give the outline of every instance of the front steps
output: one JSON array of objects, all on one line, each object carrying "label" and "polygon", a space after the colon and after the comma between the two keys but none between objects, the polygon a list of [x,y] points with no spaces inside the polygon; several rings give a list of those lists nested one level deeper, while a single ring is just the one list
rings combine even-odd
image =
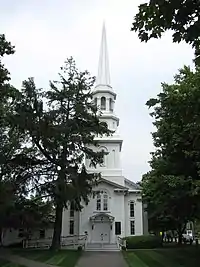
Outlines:
[{"label": "front steps", "polygon": [[115,252],[119,252],[120,250],[117,245],[116,243],[111,243],[113,244],[107,243],[88,243],[86,246],[85,251],[104,251]]}]

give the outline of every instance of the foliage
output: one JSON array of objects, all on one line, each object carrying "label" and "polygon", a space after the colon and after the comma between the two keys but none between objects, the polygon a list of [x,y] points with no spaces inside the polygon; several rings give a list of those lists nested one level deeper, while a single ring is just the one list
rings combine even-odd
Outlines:
[{"label": "foliage", "polygon": [[27,198],[18,198],[15,202],[15,204],[11,210],[10,208],[8,215],[10,215],[6,217],[5,224],[7,227],[18,228],[22,228],[27,230],[28,231],[34,229],[49,227],[53,222],[54,220],[54,212],[52,203],[49,201],[45,201],[41,200],[41,198],[38,199],[37,197],[33,197],[29,199]]},{"label": "foliage", "polygon": [[129,249],[150,249],[162,247],[162,241],[161,237],[157,236],[149,235],[146,236],[144,235],[142,236],[133,236],[125,237],[126,243],[126,248]]},{"label": "foliage", "polygon": [[187,221],[192,221],[199,216],[200,184],[199,174],[200,168],[199,160],[200,156],[200,140],[199,135],[200,123],[199,106],[200,92],[199,88],[200,82],[200,71],[198,67],[193,71],[188,67],[183,67],[175,77],[175,83],[171,85],[162,83],[163,92],[158,95],[156,99],[151,99],[147,102],[147,106],[153,109],[152,115],[155,120],[154,124],[156,128],[156,132],[152,134],[156,150],[152,155],[152,159],[150,163],[151,167],[151,171],[144,175],[142,181],[143,192],[148,206],[149,214],[154,226],[162,230],[175,229],[178,231],[180,239],[185,228]]},{"label": "foliage", "polygon": [[92,166],[95,167],[103,161],[104,152],[96,152],[90,147],[99,145],[95,140],[95,136],[108,135],[112,133],[107,127],[106,123],[99,121],[99,113],[96,106],[93,102],[91,89],[94,83],[94,78],[90,76],[88,72],[79,72],[76,67],[74,60],[71,58],[65,62],[65,66],[61,68],[60,81],[50,82],[50,90],[37,89],[33,78],[24,81],[20,99],[17,105],[16,114],[13,118],[13,122],[17,130],[26,135],[31,149],[35,151],[34,156],[34,162],[41,162],[40,167],[35,169],[35,185],[34,189],[38,191],[41,197],[45,197],[49,196],[54,202],[56,209],[56,216],[52,248],[59,248],[62,222],[62,215],[63,207],[68,207],[69,202],[73,201],[76,211],[82,208],[81,202],[83,201],[87,204],[92,191],[92,187],[97,181],[99,174],[87,172],[84,160],[86,158],[90,161]]},{"label": "foliage", "polygon": [[9,212],[13,207],[17,197],[17,194],[25,188],[25,179],[23,182],[23,186],[20,181],[22,178],[22,173],[24,172],[24,168],[21,168],[15,164],[11,162],[15,158],[21,147],[22,136],[15,130],[11,128],[8,119],[10,115],[13,112],[16,101],[17,96],[17,92],[9,83],[10,78],[8,70],[5,67],[3,63],[3,56],[14,54],[14,48],[11,43],[6,40],[4,35],[0,35],[0,115],[1,113],[0,120],[0,181],[0,238],[1,236],[2,227],[5,226],[4,221],[9,217]]},{"label": "foliage", "polygon": [[10,79],[9,72],[2,63],[4,55],[10,55],[14,53],[14,48],[9,41],[7,42],[4,35],[0,35],[0,115],[0,165],[0,237],[3,228],[24,228],[35,227],[49,222],[52,211],[52,204],[48,202],[41,202],[41,200],[35,198],[29,199],[26,197],[30,188],[30,182],[33,177],[33,173],[36,174],[35,167],[41,166],[41,160],[34,161],[33,157],[35,153],[34,150],[26,146],[26,136],[16,128],[13,128],[12,119],[15,112],[16,106],[20,99],[20,95],[19,91],[9,84]]},{"label": "foliage", "polygon": [[183,40],[187,43],[191,44],[195,49],[196,58],[196,62],[200,63],[200,35],[199,31],[200,27],[200,21],[199,17],[200,11],[200,0],[150,0],[147,2],[139,5],[139,11],[136,15],[134,19],[132,30],[138,32],[138,35],[141,41],[145,41],[146,42],[152,38],[160,38],[165,31],[169,30],[173,30],[173,42],[179,42]]}]

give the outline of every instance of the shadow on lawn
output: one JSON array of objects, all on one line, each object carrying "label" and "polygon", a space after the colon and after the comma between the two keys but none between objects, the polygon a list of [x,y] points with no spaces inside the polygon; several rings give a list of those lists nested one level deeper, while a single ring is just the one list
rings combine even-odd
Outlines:
[{"label": "shadow on lawn", "polygon": [[150,250],[152,249],[142,250],[136,250],[132,251],[124,252],[124,256],[126,260],[130,267],[142,267],[146,266],[151,267],[180,267],[178,266],[187,267],[199,267],[200,265],[200,249],[195,247],[186,247],[180,248],[166,248],[158,249]]},{"label": "shadow on lawn", "polygon": [[76,264],[81,255],[81,251],[66,250],[62,250],[54,252],[49,250],[41,250],[37,249],[33,250],[16,250],[12,252],[22,257],[24,257],[32,260],[41,262],[54,265],[61,266],[74,267]]}]

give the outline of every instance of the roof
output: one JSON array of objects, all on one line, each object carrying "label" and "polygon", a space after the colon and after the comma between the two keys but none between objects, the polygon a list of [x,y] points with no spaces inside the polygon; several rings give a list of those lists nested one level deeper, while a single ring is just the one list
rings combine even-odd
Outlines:
[{"label": "roof", "polygon": [[110,221],[114,220],[114,217],[111,215],[106,213],[100,212],[98,213],[97,213],[91,216],[90,219],[91,220],[95,220],[97,218],[102,217],[100,216],[105,217],[106,217],[110,220],[112,220]]},{"label": "roof", "polygon": [[131,186],[136,190],[141,190],[142,189],[141,186],[140,186],[132,181],[124,177],[125,183],[129,184]]},{"label": "roof", "polygon": [[110,85],[110,74],[109,67],[108,52],[107,45],[106,34],[105,23],[103,23],[102,36],[100,52],[99,61],[98,72],[96,84],[96,87],[101,86],[108,86],[112,88]]},{"label": "roof", "polygon": [[114,182],[108,180],[104,178],[100,178],[99,182],[98,183],[104,182],[111,185],[115,187],[115,188],[128,190],[128,187],[123,186]]}]

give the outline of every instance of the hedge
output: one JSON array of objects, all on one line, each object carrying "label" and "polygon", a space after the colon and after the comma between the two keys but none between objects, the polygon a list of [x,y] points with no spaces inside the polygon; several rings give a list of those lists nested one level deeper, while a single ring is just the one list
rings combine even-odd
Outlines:
[{"label": "hedge", "polygon": [[150,249],[162,247],[162,238],[158,236],[146,235],[142,235],[144,236],[129,236],[124,238],[126,241],[126,248],[129,249]]}]

